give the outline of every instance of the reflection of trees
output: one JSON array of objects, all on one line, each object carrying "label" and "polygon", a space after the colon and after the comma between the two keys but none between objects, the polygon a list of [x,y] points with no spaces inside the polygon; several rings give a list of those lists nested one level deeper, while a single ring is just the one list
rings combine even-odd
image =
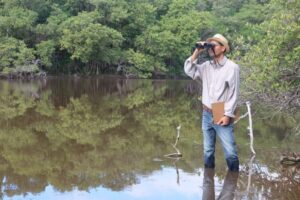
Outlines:
[{"label": "reflection of trees", "polygon": [[[259,199],[258,195],[262,195],[263,199],[298,199],[300,192],[300,168],[295,166],[290,168],[283,168],[275,175],[270,172],[265,172],[267,171],[260,168],[262,167],[256,166],[255,171],[252,175],[252,179],[250,188],[250,192],[247,196],[251,199]],[[242,182],[246,182],[248,176],[244,171],[239,178],[242,179]],[[245,186],[241,186],[240,190],[245,190]]]},{"label": "reflection of trees", "polygon": [[83,96],[78,99],[71,98],[70,102],[66,108],[61,108],[58,112],[58,121],[55,126],[56,127],[55,131],[59,134],[71,139],[74,139],[80,143],[94,144],[94,142],[98,142],[97,136],[111,128],[114,128],[120,125],[123,119],[123,118],[118,110],[114,110],[112,107],[108,108],[100,104],[92,105],[90,104],[87,96]]},{"label": "reflection of trees", "polygon": [[33,99],[29,98],[22,94],[22,91],[18,90],[13,90],[7,82],[3,82],[0,87],[1,94],[0,97],[0,119],[3,120],[8,119],[6,120],[12,119],[19,116],[24,114],[29,107],[30,109],[33,105]]},{"label": "reflection of trees", "polygon": [[[282,113],[272,116],[272,114],[262,108],[255,108],[257,109],[256,113],[253,117],[254,137],[254,148],[257,149],[257,158],[272,169],[276,169],[281,154],[285,151],[300,151],[299,145],[300,139],[296,134],[293,134],[293,127],[296,127],[298,123],[296,119],[300,117],[296,115],[294,120],[291,116]],[[247,158],[250,151],[246,146],[249,142],[248,130],[247,129],[248,124],[247,120],[242,120],[238,122],[236,128],[237,144],[240,146],[245,146],[238,152],[242,153],[242,157]]]},{"label": "reflection of trees", "polygon": [[[297,122],[288,115],[282,113],[274,115],[262,108],[258,108],[256,114],[254,117],[254,145],[257,149],[257,160],[253,165],[253,173],[251,176],[251,181],[249,199],[257,199],[261,198],[260,195],[267,199],[297,199],[297,194],[299,197],[299,178],[300,174],[299,170],[294,170],[294,175],[288,175],[281,170],[280,171],[281,166],[279,163],[280,155],[285,151],[299,151],[299,137],[292,133],[292,129],[296,126]],[[240,184],[240,191],[246,191],[247,180],[249,174],[247,169],[242,169],[241,177],[243,184]],[[239,133],[247,133],[246,129],[247,125],[245,120],[239,122],[237,128],[240,132]],[[237,137],[237,144],[244,144],[248,143],[248,136],[245,134],[241,137]],[[240,152],[245,153],[250,152],[250,149],[246,148],[247,149],[242,148]],[[294,180],[296,176],[298,180]],[[244,159],[246,156],[242,156]]]},{"label": "reflection of trees", "polygon": [[[66,94],[62,95],[57,91],[53,91],[48,84],[38,100],[16,92],[6,84],[5,89],[2,84],[1,96],[6,99],[12,92],[20,104],[26,105],[21,113],[5,109],[15,108],[15,105],[10,106],[11,101],[3,101],[3,112],[18,113],[18,118],[10,117],[5,121],[1,119],[0,144],[1,158],[3,162],[1,172],[6,178],[3,186],[6,195],[23,194],[27,192],[41,192],[49,182],[60,191],[72,190],[74,186],[83,190],[101,185],[116,190],[120,190],[127,186],[138,182],[137,174],[148,174],[160,168],[160,163],[153,162],[153,158],[164,155],[176,135],[174,131],[174,125],[181,121],[187,124],[185,128],[192,127],[187,119],[180,120],[182,116],[175,114],[179,111],[184,114],[184,118],[188,118],[188,106],[177,106],[174,100],[170,99],[168,103],[164,102],[166,91],[165,82],[152,84],[151,82],[143,81],[125,84],[118,81],[119,87],[108,84],[109,90],[98,91],[101,87],[93,87],[91,96],[84,95],[86,91],[82,88],[72,94],[73,86],[67,79],[67,90],[62,83],[62,89],[66,89]],[[87,80],[87,83],[93,83],[97,80]],[[103,85],[107,84],[104,80],[100,80]],[[88,87],[84,80],[83,88]],[[56,83],[53,87],[58,90]],[[119,99],[120,91],[123,96]],[[196,131],[185,133],[192,134]],[[180,99],[185,100],[183,95]]]},{"label": "reflection of trees", "polygon": [[[153,162],[153,158],[158,158],[173,150],[171,144],[176,136],[176,126],[181,125],[181,139],[178,147],[185,157],[175,165],[181,169],[192,173],[201,163],[201,149],[193,147],[193,141],[200,139],[200,116],[199,107],[195,106],[194,101],[198,97],[185,92],[187,82],[132,80],[100,79],[93,78],[83,79],[53,79],[49,78],[46,85],[38,86],[35,90],[39,95],[38,101],[35,97],[26,95],[23,91],[18,90],[6,82],[0,82],[1,113],[0,120],[0,174],[3,180],[2,185],[5,195],[24,194],[28,192],[40,193],[49,183],[61,191],[68,191],[76,187],[83,191],[92,187],[103,186],[115,190],[121,190],[128,186],[138,183],[138,174],[147,175],[161,168],[161,163]],[[268,146],[275,145],[280,146],[278,137],[268,137],[269,127],[257,122],[255,127],[260,134],[255,139],[256,144]],[[248,153],[246,122],[241,121],[238,128],[241,134],[237,138],[243,156]],[[263,164],[272,165],[273,160],[269,157],[257,154]],[[162,162],[166,165],[172,166],[172,162]],[[296,145],[296,141],[291,141],[291,146]],[[218,160],[223,160],[223,156],[218,156]],[[260,136],[267,141],[259,139]]]}]

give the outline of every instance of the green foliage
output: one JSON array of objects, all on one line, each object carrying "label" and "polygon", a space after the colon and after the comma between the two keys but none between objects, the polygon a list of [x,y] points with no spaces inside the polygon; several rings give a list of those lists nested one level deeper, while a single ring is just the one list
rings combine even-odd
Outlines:
[{"label": "green foliage", "polygon": [[[280,93],[294,90],[295,88],[299,87],[299,81],[297,81],[299,74],[299,51],[300,47],[299,38],[300,33],[299,18],[299,14],[297,9],[300,5],[299,3],[294,3],[293,7],[290,7],[289,3],[284,3],[281,1],[272,1],[272,6],[276,7],[276,12],[271,15],[269,19],[258,26],[258,27],[264,34],[262,38],[257,44],[250,48],[249,52],[242,58],[243,65],[247,68],[249,76],[246,80],[248,85],[251,82],[253,88],[263,92],[268,92],[280,94]],[[279,8],[283,5],[281,4],[286,4],[287,8],[283,10]]]},{"label": "green foliage", "polygon": [[40,24],[37,25],[36,30],[36,31],[40,38],[44,39],[45,38],[50,38],[54,40],[56,40],[61,36],[61,32],[59,29],[60,24],[65,21],[68,17],[68,16],[57,4],[53,4],[55,5],[52,5],[52,10],[50,15],[47,19],[46,23]]},{"label": "green foliage", "polygon": [[76,15],[81,12],[84,11],[89,11],[93,10],[93,6],[92,5],[89,1],[85,0],[65,0],[64,9],[67,11],[72,15]]},{"label": "green foliage", "polygon": [[101,21],[104,24],[108,24],[106,25],[111,26],[114,28],[118,27],[119,26],[118,24],[123,22],[129,15],[128,11],[129,7],[129,5],[126,0],[109,0],[111,1],[103,0],[90,0],[91,3],[96,6],[97,10],[104,15]]},{"label": "green foliage", "polygon": [[2,37],[0,40],[2,41],[0,44],[0,55],[1,53],[0,62],[0,70],[2,70],[5,68],[17,68],[21,66],[24,66],[32,64],[32,63],[35,58],[33,49],[27,48],[24,42],[10,37]]},{"label": "green foliage", "polygon": [[217,16],[223,17],[226,16],[231,16],[237,12],[238,12],[241,7],[248,1],[246,0],[230,0],[232,1],[224,0],[217,0],[219,1],[210,0],[211,3],[212,1],[212,12]]},{"label": "green foliage", "polygon": [[[185,11],[191,11],[195,10],[196,4],[197,6],[197,0],[173,0],[170,5],[167,14],[164,16],[171,17],[180,17],[186,15],[187,12]],[[195,17],[196,19],[196,16]]]},{"label": "green foliage", "polygon": [[125,39],[126,46],[131,47],[133,48],[136,37],[141,34],[147,29],[147,27],[153,24],[157,21],[156,18],[156,13],[158,8],[155,7],[151,4],[147,2],[133,2],[129,8],[128,12],[128,16],[126,19],[126,25],[122,26],[120,30],[122,33]]},{"label": "green foliage", "polygon": [[132,75],[130,74],[136,75],[141,78],[148,78],[152,77],[152,73],[161,72],[167,71],[163,64],[157,60],[157,58],[138,52],[134,52],[131,48],[131,50],[127,51],[125,56],[128,64],[129,65],[125,66],[125,70],[127,75]]},{"label": "green foliage", "polygon": [[37,13],[33,11],[27,9],[16,7],[14,7],[7,10],[5,9],[1,9],[0,24],[0,32],[2,36],[15,37],[19,39],[24,39],[28,38],[30,33],[33,31],[33,27],[37,19]]},{"label": "green foliage", "polygon": [[84,12],[76,16],[70,18],[64,22],[61,26],[62,32],[63,34],[60,41],[61,47],[62,49],[66,49],[71,55],[71,58],[80,60],[85,63],[89,62],[90,60],[94,60],[110,64],[116,62],[118,57],[119,47],[121,45],[123,38],[121,34],[117,31],[113,29],[95,22],[102,17],[96,12]]},{"label": "green foliage", "polygon": [[27,9],[33,11],[38,14],[37,19],[37,21],[42,23],[43,22],[46,20],[49,15],[51,8],[51,2],[47,0],[4,0],[0,1],[4,4],[4,8],[8,10],[16,8],[22,8]]},{"label": "green foliage", "polygon": [[54,54],[55,50],[56,42],[52,40],[47,40],[49,41],[43,41],[40,43],[36,45],[37,50],[36,51],[37,54],[41,60],[41,64],[48,68],[49,69],[52,65],[52,58]]},{"label": "green foliage", "polygon": [[17,66],[16,69],[17,72],[28,73],[35,73],[39,71],[39,69],[36,64],[28,64],[30,65]]},{"label": "green foliage", "polygon": [[25,66],[31,64],[35,57],[41,61],[41,67],[47,71],[55,73],[80,73],[93,74],[118,72],[121,65],[124,75],[131,75],[142,78],[150,78],[159,75],[184,75],[182,68],[185,59],[191,54],[192,48],[197,40],[204,40],[216,33],[221,33],[229,39],[233,50],[228,56],[240,63],[242,76],[247,80],[243,82],[250,86],[249,90],[274,93],[279,92],[292,92],[299,86],[299,1],[267,0],[233,0],[229,1],[221,0],[217,1],[207,0],[155,0],[151,1],[147,0],[61,0],[2,0],[0,7],[0,32],[2,48],[0,71],[5,69],[5,73],[12,72],[18,66]]},{"label": "green foliage", "polygon": [[[162,65],[166,65],[168,69],[176,67],[182,68],[182,63],[185,58],[191,53],[191,44],[193,44],[200,38],[207,35],[211,34],[215,31],[214,28],[217,24],[212,15],[207,12],[203,12],[189,11],[189,13],[178,17],[179,13],[168,13],[167,16],[162,19],[160,23],[149,28],[143,34],[137,38],[136,44],[136,48],[146,53],[151,55],[161,61]],[[185,9],[185,7],[181,9]]]}]

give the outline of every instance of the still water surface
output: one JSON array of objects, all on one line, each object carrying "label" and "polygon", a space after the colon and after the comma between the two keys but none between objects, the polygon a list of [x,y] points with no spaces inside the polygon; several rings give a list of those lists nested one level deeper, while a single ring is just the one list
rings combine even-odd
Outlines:
[{"label": "still water surface", "polygon": [[[202,160],[201,105],[198,99],[200,90],[193,81],[167,80],[126,80],[114,77],[92,77],[88,78],[68,77],[51,77],[46,80],[22,81],[0,81],[0,154],[1,198],[6,200],[29,199],[43,200],[54,199],[101,199],[105,200],[122,199],[185,199],[189,200],[212,199],[221,196],[225,199],[247,199],[300,199],[300,171],[299,166],[284,167],[280,165],[279,159],[282,152],[300,152],[300,113],[291,115],[267,111],[256,103],[252,105],[254,116],[254,147],[257,153],[256,157],[251,158],[246,118],[239,121],[235,128],[235,132],[241,163],[239,174],[227,173],[225,160],[219,143],[217,141],[216,158],[216,167],[214,171],[204,170]],[[171,144],[175,142],[177,125],[181,125],[178,148],[184,156],[179,159],[170,159],[163,155],[175,152]],[[240,112],[246,112],[243,105]]]}]

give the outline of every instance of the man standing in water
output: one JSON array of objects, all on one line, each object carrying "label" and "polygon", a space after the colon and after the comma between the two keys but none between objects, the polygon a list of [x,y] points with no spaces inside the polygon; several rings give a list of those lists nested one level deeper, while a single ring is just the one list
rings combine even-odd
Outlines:
[{"label": "man standing in water", "polygon": [[[206,42],[197,42],[197,47],[191,57],[186,60],[184,66],[185,73],[194,80],[202,80],[202,99],[203,109],[202,124],[204,147],[204,162],[205,168],[215,168],[215,150],[216,136],[218,136],[220,140],[228,167],[230,171],[239,171],[239,162],[234,134],[233,123],[235,115],[234,112],[236,108],[239,92],[239,66],[225,56],[230,50],[227,39],[219,33],[206,40]],[[218,102],[224,102],[224,115],[214,124],[212,112],[212,104],[217,103]],[[196,64],[198,56],[207,48],[209,55],[212,59],[201,64]]]}]

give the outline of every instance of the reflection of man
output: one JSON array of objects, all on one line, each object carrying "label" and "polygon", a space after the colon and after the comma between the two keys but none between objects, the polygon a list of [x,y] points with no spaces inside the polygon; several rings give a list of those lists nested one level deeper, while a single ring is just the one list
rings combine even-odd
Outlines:
[{"label": "reflection of man", "polygon": [[[204,163],[206,168],[215,168],[215,149],[216,135],[219,137],[221,142],[229,170],[234,171],[239,171],[239,163],[233,129],[233,119],[235,116],[234,112],[236,108],[239,91],[239,66],[227,58],[224,54],[230,51],[227,39],[220,34],[216,34],[211,38],[207,39],[207,43],[201,42],[197,43],[199,48],[196,48],[192,56],[185,61],[184,69],[186,74],[195,80],[198,79],[202,80],[202,98],[203,108],[202,125],[204,145]],[[224,102],[224,115],[215,125],[213,122],[212,109],[212,104],[218,102]],[[208,52],[212,60],[204,62],[203,64],[196,64],[196,61],[199,55],[205,48],[208,48]],[[208,43],[211,45],[206,45]]]},{"label": "reflection of man", "polygon": [[[236,189],[238,177],[239,173],[237,172],[228,171],[226,177],[225,177],[222,190],[218,198],[216,199],[221,200],[233,200],[234,198],[234,193]],[[215,198],[214,181],[214,177],[215,173],[214,169],[205,168],[204,172],[203,187],[203,191],[202,200],[214,200]]]}]

